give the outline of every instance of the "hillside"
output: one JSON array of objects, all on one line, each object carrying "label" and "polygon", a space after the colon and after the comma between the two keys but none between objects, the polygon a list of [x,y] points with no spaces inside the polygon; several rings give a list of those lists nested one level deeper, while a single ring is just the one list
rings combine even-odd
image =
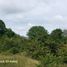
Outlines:
[{"label": "hillside", "polygon": [[[61,29],[56,29],[54,30],[49,34],[47,30],[42,26],[32,26],[27,33],[27,37],[21,36],[17,34],[11,29],[6,28],[6,26],[2,20],[0,20],[0,62],[0,67],[66,67],[67,65],[67,45],[66,47],[67,43],[67,36],[65,36],[63,35],[64,31]],[[8,62],[9,63],[4,62],[6,63],[1,63],[2,62],[1,60],[4,60]],[[39,60],[41,62],[39,63],[41,64],[37,65]],[[14,64],[14,60],[16,60],[16,61]],[[23,53],[23,55],[20,54]],[[12,60],[13,60],[13,61],[9,61]],[[37,59],[38,61],[36,61]],[[33,60],[34,59],[36,60]]]}]

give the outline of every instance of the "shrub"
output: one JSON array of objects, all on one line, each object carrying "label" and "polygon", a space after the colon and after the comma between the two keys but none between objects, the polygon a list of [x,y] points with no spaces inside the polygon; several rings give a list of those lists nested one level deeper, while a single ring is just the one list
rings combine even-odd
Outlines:
[{"label": "shrub", "polygon": [[19,49],[15,47],[14,47],[9,50],[7,51],[10,53],[14,54],[19,53]]},{"label": "shrub", "polygon": [[60,66],[62,62],[61,57],[57,57],[50,54],[48,54],[44,57],[41,57],[41,61],[40,65],[37,65],[37,67],[60,67]]}]

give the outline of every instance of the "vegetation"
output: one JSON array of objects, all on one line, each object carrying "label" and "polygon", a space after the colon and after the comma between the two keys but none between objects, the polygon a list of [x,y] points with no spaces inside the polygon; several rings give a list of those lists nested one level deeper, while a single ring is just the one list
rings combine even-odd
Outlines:
[{"label": "vegetation", "polygon": [[[5,55],[9,54],[10,55],[14,55],[22,53],[24,53],[22,54],[33,59],[35,59],[39,61],[40,62],[37,66],[36,64],[36,67],[64,67],[64,65],[67,65],[67,33],[66,35],[67,30],[57,29],[53,30],[50,34],[48,32],[44,27],[40,26],[34,26],[31,28],[30,29],[27,34],[27,37],[24,37],[17,34],[10,29],[6,28],[6,27],[5,23],[1,20],[0,21],[0,54],[4,54]],[[33,65],[32,67],[34,67]]]},{"label": "vegetation", "polygon": [[[0,61],[4,61],[3,60],[6,62],[4,63],[2,63],[0,62],[0,67],[36,67],[36,66],[38,63],[38,61],[31,59],[22,55],[21,55],[15,54],[17,55],[10,55],[4,56],[6,55],[0,55]],[[9,61],[14,61],[12,60],[16,61],[14,63],[12,62],[8,62],[7,64],[6,60]]]}]

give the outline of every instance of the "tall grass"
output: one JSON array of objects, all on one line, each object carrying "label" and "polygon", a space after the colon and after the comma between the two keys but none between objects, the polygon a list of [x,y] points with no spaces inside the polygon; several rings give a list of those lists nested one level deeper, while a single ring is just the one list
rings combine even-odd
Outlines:
[{"label": "tall grass", "polygon": [[7,62],[3,63],[0,63],[0,67],[36,67],[36,64],[38,64],[38,61],[34,60],[31,59],[24,56],[18,55],[13,55],[15,56],[11,55],[6,56],[4,55],[0,55],[0,61],[5,60],[3,61],[10,60],[14,61],[13,60],[18,62],[16,63],[10,63],[12,62],[5,63]]}]

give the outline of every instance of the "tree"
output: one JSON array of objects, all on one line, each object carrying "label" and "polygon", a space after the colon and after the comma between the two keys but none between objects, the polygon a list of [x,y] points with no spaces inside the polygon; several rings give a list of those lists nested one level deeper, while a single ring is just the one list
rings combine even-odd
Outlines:
[{"label": "tree", "polygon": [[61,39],[62,37],[62,33],[63,33],[61,29],[56,29],[52,31],[51,35],[55,40],[56,38]]},{"label": "tree", "polygon": [[63,37],[62,35],[63,33],[61,29],[56,29],[52,31],[50,35],[52,39],[58,43],[60,43],[62,41]]},{"label": "tree", "polygon": [[5,35],[6,35],[11,38],[12,37],[16,35],[11,29],[6,29]]},{"label": "tree", "polygon": [[6,27],[3,21],[1,19],[0,22],[0,34],[3,34],[5,31]]},{"label": "tree", "polygon": [[0,29],[5,29],[6,27],[3,21],[1,19],[0,21]]},{"label": "tree", "polygon": [[[27,34],[29,38],[30,41],[30,44],[29,44],[30,46],[29,46],[29,51],[28,51],[29,53],[33,58],[39,59],[40,56],[45,56],[45,55],[47,52],[49,52],[47,47],[45,46],[45,41],[47,40],[48,37],[48,33],[47,30],[44,29],[44,27],[41,26],[34,26],[29,30],[28,34]],[[30,45],[31,44],[31,45]]]},{"label": "tree", "polygon": [[30,39],[36,40],[40,42],[46,41],[44,40],[47,38],[48,34],[47,30],[43,29],[45,28],[41,26],[34,26],[29,30],[28,34],[27,34]]}]

